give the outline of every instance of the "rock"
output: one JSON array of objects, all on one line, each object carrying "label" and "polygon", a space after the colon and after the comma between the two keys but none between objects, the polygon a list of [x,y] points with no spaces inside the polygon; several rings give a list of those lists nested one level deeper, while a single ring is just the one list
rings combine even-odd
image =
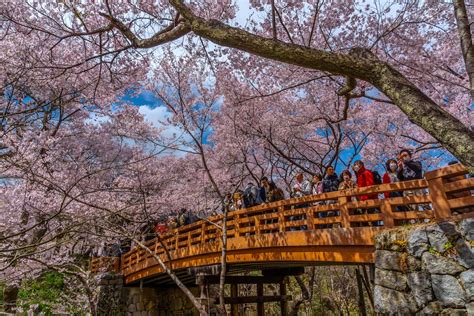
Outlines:
[{"label": "rock", "polygon": [[400,272],[390,271],[386,270],[376,269],[375,272],[375,284],[392,289],[401,291],[405,291],[408,286],[407,279],[406,275]]},{"label": "rock", "polygon": [[433,291],[436,297],[444,306],[449,307],[463,307],[466,302],[466,294],[458,281],[455,277],[449,275],[445,275],[431,274]]},{"label": "rock", "polygon": [[408,252],[412,255],[418,258],[421,257],[422,254],[429,249],[429,241],[424,227],[420,227],[411,231],[409,236],[408,239]]},{"label": "rock", "polygon": [[459,273],[465,270],[465,268],[454,261],[439,255],[436,255],[429,252],[425,252],[422,256],[422,266],[432,274],[445,274],[454,275]]},{"label": "rock", "polygon": [[408,255],[406,259],[407,265],[407,272],[419,271],[422,267],[422,263],[421,260],[409,255]]},{"label": "rock", "polygon": [[426,305],[426,307],[419,313],[416,314],[418,315],[439,315],[443,309],[441,303],[438,301],[433,301]]},{"label": "rock", "polygon": [[15,284],[7,284],[3,289],[3,291],[4,311],[8,313],[14,313],[15,311],[18,296],[19,290],[19,286]]},{"label": "rock", "polygon": [[416,302],[419,307],[423,306],[427,303],[433,300],[433,294],[431,284],[430,274],[425,271],[421,271],[417,272],[413,272],[408,274],[407,278],[409,286]]},{"label": "rock", "polygon": [[445,246],[449,241],[447,237],[441,228],[437,225],[433,225],[426,227],[426,233],[428,237],[430,245],[437,251],[440,252],[444,252],[445,250]]},{"label": "rock", "polygon": [[389,270],[402,271],[401,267],[400,266],[401,258],[401,254],[396,252],[384,250],[378,250],[375,254],[375,267],[379,269]]},{"label": "rock", "polygon": [[472,303],[466,304],[466,308],[468,316],[474,316],[474,302],[470,302]]},{"label": "rock", "polygon": [[444,309],[440,314],[440,315],[447,316],[465,316],[467,315],[467,311],[464,309],[460,309],[446,308],[448,309]]},{"label": "rock", "polygon": [[438,223],[439,228],[441,229],[449,240],[457,239],[457,238],[461,237],[461,233],[458,231],[456,226],[455,223],[451,222],[440,222],[442,223]]},{"label": "rock", "polygon": [[386,288],[376,284],[374,291],[374,300],[375,308],[379,314],[413,314],[416,310],[416,304],[414,300],[410,295],[397,291]]},{"label": "rock", "polygon": [[461,273],[459,278],[461,282],[461,283],[465,290],[470,300],[474,300],[474,270],[472,269],[471,269]]},{"label": "rock", "polygon": [[132,313],[137,311],[136,305],[134,304],[130,304],[128,307],[128,312],[131,312]]},{"label": "rock", "polygon": [[390,230],[388,231],[384,231],[377,234],[374,238],[375,246],[377,250],[386,250],[401,251],[405,249],[407,244],[407,230]]},{"label": "rock", "polygon": [[469,241],[474,241],[474,218],[463,219],[459,224],[459,229],[462,235]]},{"label": "rock", "polygon": [[455,244],[455,248],[457,252],[458,256],[456,258],[460,264],[467,268],[471,269],[474,268],[474,254],[471,248],[466,242],[461,239],[459,239]]},{"label": "rock", "polygon": [[148,311],[152,310],[155,306],[154,302],[153,301],[149,301],[146,305],[146,310]]},{"label": "rock", "polygon": [[144,305],[141,301],[137,303],[136,306],[137,307],[137,311],[141,311],[145,310]]},{"label": "rock", "polygon": [[134,313],[133,311],[133,316],[141,316],[142,315],[140,311],[135,311]]}]

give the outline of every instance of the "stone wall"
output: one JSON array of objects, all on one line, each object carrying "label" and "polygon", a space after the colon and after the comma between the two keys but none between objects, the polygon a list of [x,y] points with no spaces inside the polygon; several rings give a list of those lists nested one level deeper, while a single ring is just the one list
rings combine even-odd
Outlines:
[{"label": "stone wall", "polygon": [[376,311],[381,314],[415,314],[474,315],[474,219],[465,219],[457,223],[453,222],[446,222],[409,227],[405,227],[382,232],[376,238],[375,269],[375,281],[374,300]]},{"label": "stone wall", "polygon": [[[99,315],[113,315],[142,316],[167,316],[171,315],[190,316],[198,315],[197,311],[187,297],[178,288],[172,287],[167,288],[131,287],[123,287],[123,276],[107,273],[99,276],[98,299],[97,309]],[[198,291],[197,287],[189,289],[196,295]]]},{"label": "stone wall", "polygon": [[98,276],[99,280],[98,285],[97,311],[98,315],[123,315],[125,312],[125,307],[123,303],[123,276],[110,273],[105,273]]}]

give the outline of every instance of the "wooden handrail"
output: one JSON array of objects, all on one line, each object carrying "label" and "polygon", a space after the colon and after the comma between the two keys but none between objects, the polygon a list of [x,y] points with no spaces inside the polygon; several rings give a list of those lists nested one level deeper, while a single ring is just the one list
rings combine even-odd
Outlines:
[{"label": "wooden handrail", "polygon": [[[335,256],[327,255],[330,260],[372,260],[363,247],[373,247],[372,235],[378,231],[405,223],[410,220],[441,219],[450,217],[455,209],[471,208],[469,212],[474,211],[474,198],[470,190],[474,188],[474,179],[462,178],[468,172],[462,165],[458,164],[425,173],[425,179],[372,186],[289,199],[260,205],[245,209],[229,212],[227,223],[229,250],[250,249],[254,251],[261,249],[283,247],[295,236],[310,236],[318,230],[318,237],[327,235],[327,240],[306,239],[301,241],[301,247],[333,247],[335,253],[339,253],[343,247],[359,245],[360,256],[350,250],[343,250],[352,253],[347,256],[343,253]],[[220,231],[208,222],[201,220],[192,224],[175,229],[161,236],[163,242],[173,254],[173,261],[182,267],[215,263],[217,255],[220,251]],[[136,248],[121,256],[122,272],[130,282],[145,276],[161,271],[150,254],[144,250]],[[361,201],[356,198],[361,195],[373,194],[382,196],[386,192],[410,192],[414,194],[391,198]],[[145,243],[167,262],[164,250],[154,239]],[[431,210],[418,211],[410,205],[431,205]],[[465,192],[467,196],[459,198],[447,197],[452,192]],[[223,215],[209,217],[208,221],[222,223]],[[280,236],[278,240],[269,240],[276,235]],[[376,223],[376,228],[367,225]],[[254,254],[250,260],[257,260]],[[235,257],[237,262],[242,257]],[[295,253],[295,257],[302,257]],[[320,215],[333,215],[324,217]]]}]

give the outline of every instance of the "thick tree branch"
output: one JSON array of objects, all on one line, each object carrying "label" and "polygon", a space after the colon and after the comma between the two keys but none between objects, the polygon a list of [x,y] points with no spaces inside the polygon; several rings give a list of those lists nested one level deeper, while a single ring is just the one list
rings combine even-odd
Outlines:
[{"label": "thick tree branch", "polygon": [[474,170],[474,132],[453,116],[439,106],[403,75],[387,63],[380,60],[368,50],[362,49],[353,49],[350,54],[345,54],[320,50],[262,37],[237,28],[231,27],[217,20],[206,20],[197,16],[186,6],[182,0],[170,0],[170,2],[187,21],[193,32],[217,44],[242,50],[255,55],[274,60],[303,67],[361,79],[370,83],[382,92],[389,98],[406,114],[410,121],[419,126],[432,136],[471,170]]},{"label": "thick tree branch", "polygon": [[474,51],[471,33],[465,2],[464,0],[453,0],[454,7],[454,11],[457,23],[458,31],[460,39],[462,53],[467,73],[468,73],[470,84],[470,89],[471,97],[474,98]]},{"label": "thick tree branch", "polygon": [[98,13],[102,16],[108,19],[132,44],[134,48],[149,48],[164,44],[165,43],[170,42],[179,38],[190,32],[190,28],[189,25],[178,21],[178,24],[169,26],[161,31],[156,33],[151,37],[147,39],[141,39],[136,36],[129,27],[128,27],[121,21],[110,15],[103,13]]}]

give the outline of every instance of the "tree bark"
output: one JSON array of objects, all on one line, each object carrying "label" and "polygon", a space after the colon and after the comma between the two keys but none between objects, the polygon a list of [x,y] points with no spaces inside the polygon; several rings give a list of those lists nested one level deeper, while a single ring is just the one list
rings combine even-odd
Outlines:
[{"label": "tree bark", "polygon": [[467,73],[469,77],[471,98],[474,98],[474,51],[471,33],[469,21],[467,12],[465,2],[464,0],[453,0],[454,8],[454,12],[456,19],[458,31],[460,39],[461,49]]},{"label": "tree bark", "polygon": [[432,136],[444,147],[461,161],[470,171],[474,171],[474,132],[449,113],[439,106],[399,72],[387,63],[380,60],[368,50],[359,48],[353,49],[351,53],[347,54],[323,51],[260,36],[248,32],[225,24],[216,20],[206,20],[197,16],[180,0],[170,0],[170,2],[186,20],[194,33],[219,45],[235,48],[258,56],[306,68],[329,72],[333,74],[357,78],[368,82],[385,94],[399,108],[405,113],[410,121],[419,126]]}]

